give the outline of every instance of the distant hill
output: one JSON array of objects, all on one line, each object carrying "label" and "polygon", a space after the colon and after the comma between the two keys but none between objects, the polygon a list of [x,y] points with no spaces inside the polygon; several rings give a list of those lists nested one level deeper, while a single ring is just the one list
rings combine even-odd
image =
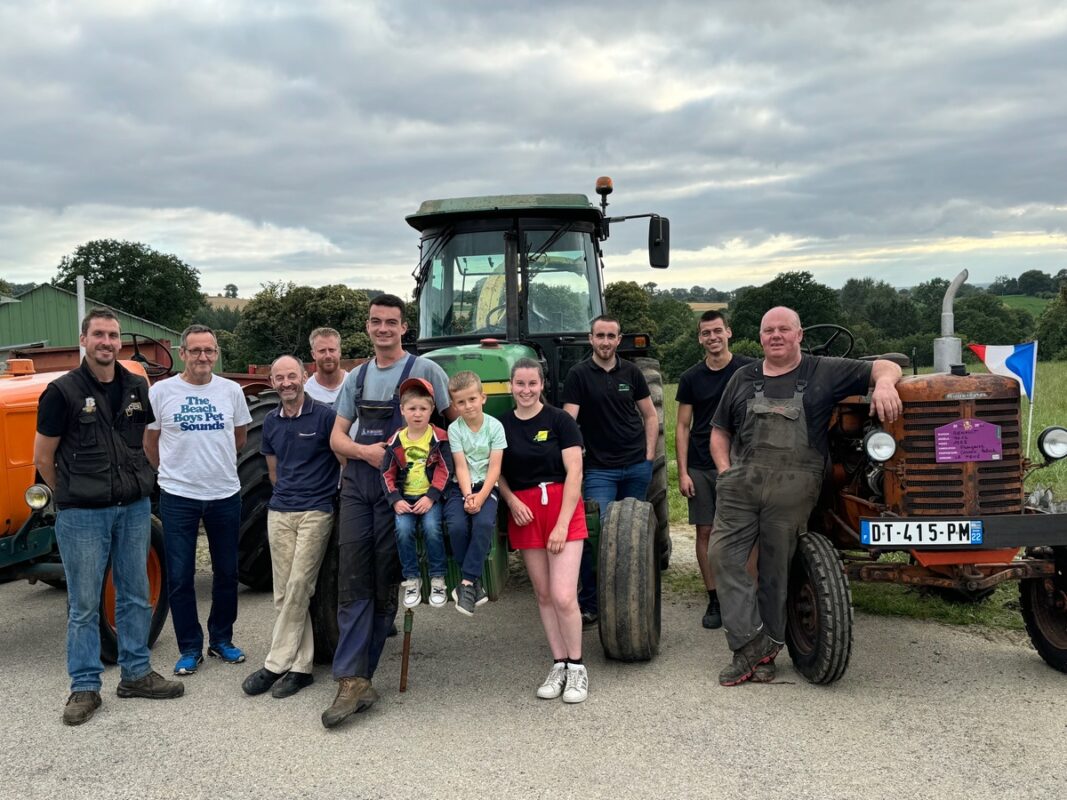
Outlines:
[{"label": "distant hill", "polygon": [[1026,295],[1003,295],[1000,298],[1005,305],[1011,308],[1016,308],[1026,310],[1036,319],[1039,317],[1049,302],[1050,298],[1042,298]]},{"label": "distant hill", "polygon": [[228,309],[242,311],[246,305],[250,302],[250,299],[244,298],[232,298],[220,296],[205,296],[205,304],[214,309]]}]

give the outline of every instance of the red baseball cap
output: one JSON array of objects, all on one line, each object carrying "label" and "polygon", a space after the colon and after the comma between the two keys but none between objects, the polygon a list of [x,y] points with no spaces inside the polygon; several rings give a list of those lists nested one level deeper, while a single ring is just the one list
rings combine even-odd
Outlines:
[{"label": "red baseball cap", "polygon": [[426,395],[433,399],[435,398],[433,387],[431,383],[425,379],[416,377],[410,377],[402,382],[399,387],[398,393],[401,397],[407,390],[413,390]]}]

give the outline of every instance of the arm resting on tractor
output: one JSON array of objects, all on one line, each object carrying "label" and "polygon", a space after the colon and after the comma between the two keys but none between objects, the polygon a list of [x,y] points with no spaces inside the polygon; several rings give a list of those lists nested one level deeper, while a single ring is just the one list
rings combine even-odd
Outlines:
[{"label": "arm resting on tractor", "polygon": [[876,414],[882,422],[892,422],[898,418],[902,412],[902,403],[896,388],[896,383],[902,378],[902,371],[899,365],[891,361],[883,359],[877,359],[872,366],[871,381],[873,388],[871,396],[871,415]]}]

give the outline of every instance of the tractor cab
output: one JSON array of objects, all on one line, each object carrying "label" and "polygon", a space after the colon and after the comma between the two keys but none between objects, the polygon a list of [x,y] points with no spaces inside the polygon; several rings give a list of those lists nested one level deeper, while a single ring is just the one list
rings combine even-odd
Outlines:
[{"label": "tractor cab", "polygon": [[[591,320],[605,312],[601,241],[608,237],[610,223],[631,217],[608,218],[605,214],[611,182],[603,177],[597,184],[602,199],[599,207],[582,194],[511,195],[425,201],[406,221],[421,233],[420,262],[414,273],[419,310],[418,351],[425,352],[478,343],[490,339],[528,346],[546,365],[549,398],[554,401],[568,369],[588,354],[587,334]],[[663,268],[668,264],[668,220],[657,215],[639,215],[650,218],[650,263]],[[629,355],[642,355],[641,348],[634,348],[632,335],[621,349]]]}]

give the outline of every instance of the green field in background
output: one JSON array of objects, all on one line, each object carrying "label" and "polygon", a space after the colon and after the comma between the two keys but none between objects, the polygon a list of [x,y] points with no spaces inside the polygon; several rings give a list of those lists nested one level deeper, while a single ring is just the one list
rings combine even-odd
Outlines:
[{"label": "green field in background", "polygon": [[1033,316],[1035,320],[1040,316],[1044,309],[1051,300],[1047,298],[1042,298],[1026,295],[1007,295],[999,297],[1007,307],[1022,309],[1029,312]]}]

